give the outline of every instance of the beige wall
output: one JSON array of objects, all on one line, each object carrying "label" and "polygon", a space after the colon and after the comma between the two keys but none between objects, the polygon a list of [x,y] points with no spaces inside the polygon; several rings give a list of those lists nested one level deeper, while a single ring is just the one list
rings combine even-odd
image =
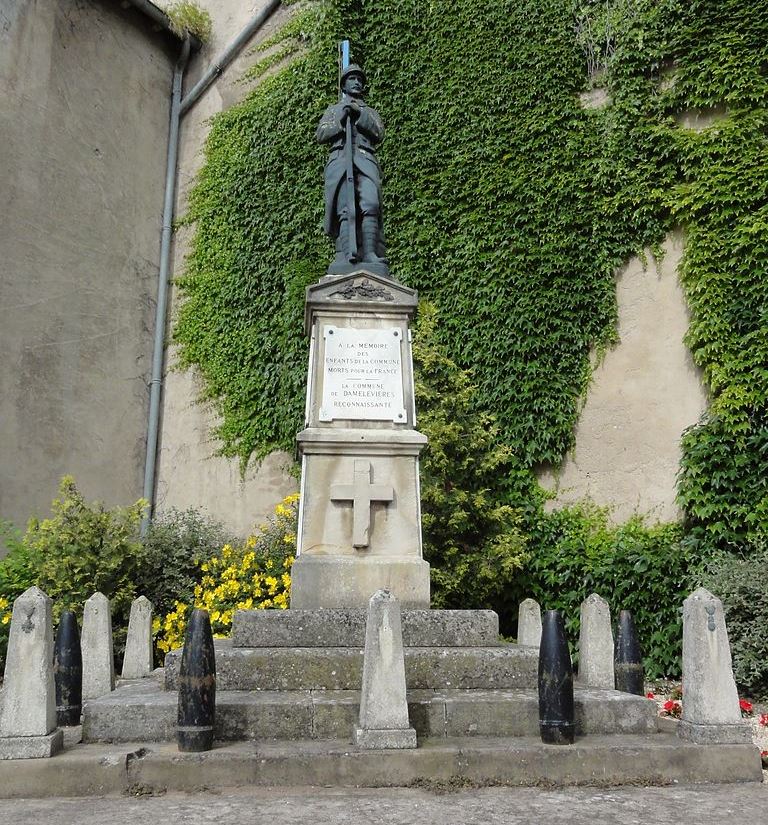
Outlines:
[{"label": "beige wall", "polygon": [[[238,460],[216,456],[218,445],[211,434],[218,420],[212,406],[196,403],[200,393],[200,380],[193,371],[181,372],[172,369],[177,355],[171,346],[167,359],[157,485],[157,508],[203,506],[237,534],[246,535],[286,494],[297,491],[298,481],[286,471],[292,457],[283,453],[274,454],[250,468],[242,479]],[[247,54],[253,46],[272,35],[292,11],[281,8],[243,50],[240,57],[216,81],[183,119],[181,134],[177,214],[184,214],[189,192],[203,161],[203,146],[209,130],[208,119],[243,99],[253,85],[240,82],[243,74],[259,57]],[[245,3],[240,0],[204,0],[200,4],[210,11],[214,25],[212,41],[193,59],[184,88],[188,91],[211,63],[262,6],[263,2]],[[190,227],[176,233],[174,248],[174,275],[181,274],[192,231]]]},{"label": "beige wall", "polygon": [[696,423],[706,407],[707,397],[698,372],[683,341],[690,318],[677,274],[683,248],[682,236],[678,232],[665,240],[663,258],[656,262],[649,253],[647,267],[635,257],[617,275],[620,343],[597,365],[576,430],[576,445],[557,474],[548,468],[539,475],[543,486],[558,492],[550,507],[555,507],[587,497],[602,505],[612,506],[615,521],[624,520],[635,512],[647,514],[653,519],[666,520],[679,516],[675,501],[675,481],[680,459],[680,437],[685,428]]},{"label": "beige wall", "polygon": [[3,207],[0,234],[0,515],[22,527],[31,514],[46,515],[61,475],[73,474],[86,497],[123,505],[141,497],[150,363],[169,111],[168,102],[175,47],[167,34],[155,33],[142,14],[102,0],[0,0],[0,189]]}]

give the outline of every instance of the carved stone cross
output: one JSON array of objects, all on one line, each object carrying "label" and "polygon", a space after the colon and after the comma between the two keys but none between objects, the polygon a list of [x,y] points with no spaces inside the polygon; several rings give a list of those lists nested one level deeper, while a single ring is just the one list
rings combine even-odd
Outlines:
[{"label": "carved stone cross", "polygon": [[363,460],[354,460],[354,479],[352,484],[340,484],[331,486],[331,501],[353,501],[353,546],[357,548],[364,548],[369,546],[370,517],[370,508],[372,501],[391,502],[394,496],[393,486],[382,484],[372,484],[371,479],[371,467],[370,462]]}]

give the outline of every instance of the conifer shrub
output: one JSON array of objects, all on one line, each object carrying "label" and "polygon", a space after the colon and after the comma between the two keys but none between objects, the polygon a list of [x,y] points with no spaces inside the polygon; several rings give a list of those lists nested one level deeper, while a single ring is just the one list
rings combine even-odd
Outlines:
[{"label": "conifer shrub", "polygon": [[478,412],[474,406],[475,388],[470,371],[461,369],[446,354],[436,340],[437,310],[431,303],[421,302],[415,330],[413,349],[418,426],[430,441],[422,455],[420,470],[424,556],[431,566],[432,604],[433,608],[476,608],[497,606],[526,557],[525,539],[520,530],[521,513],[510,505],[506,486],[500,482],[516,471],[512,450],[500,441],[496,421],[492,415]]},{"label": "conifer shrub", "polygon": [[[80,618],[85,600],[98,590],[111,600],[116,658],[121,658],[131,603],[137,595],[136,585],[144,568],[146,553],[139,539],[139,524],[147,501],[140,499],[130,506],[109,509],[99,502],[87,503],[71,476],[65,476],[60,481],[57,498],[52,501],[50,518],[31,518],[22,538],[11,543],[10,553],[0,562],[0,588],[3,599],[8,602],[0,622],[8,623],[13,600],[30,586],[37,585],[52,599],[54,624],[64,609],[72,609]],[[5,656],[7,637],[0,637],[3,648],[0,655]]]}]

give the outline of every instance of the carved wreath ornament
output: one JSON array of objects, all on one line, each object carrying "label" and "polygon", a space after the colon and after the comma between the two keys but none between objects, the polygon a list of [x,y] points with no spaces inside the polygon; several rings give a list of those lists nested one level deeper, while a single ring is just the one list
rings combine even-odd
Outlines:
[{"label": "carved wreath ornament", "polygon": [[332,293],[333,297],[338,296],[347,300],[352,300],[356,298],[369,299],[376,299],[388,301],[393,301],[394,297],[392,293],[383,287],[373,285],[366,278],[359,283],[349,284],[343,289]]}]

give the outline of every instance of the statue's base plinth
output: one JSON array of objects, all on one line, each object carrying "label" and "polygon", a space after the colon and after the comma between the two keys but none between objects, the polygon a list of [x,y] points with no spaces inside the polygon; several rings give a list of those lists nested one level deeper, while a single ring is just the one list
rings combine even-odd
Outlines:
[{"label": "statue's base plinth", "polygon": [[364,262],[350,263],[346,262],[340,263],[334,262],[330,264],[326,273],[326,277],[335,277],[341,275],[358,274],[356,273],[364,272],[383,277],[392,278],[388,264],[383,262],[379,263],[375,262]]},{"label": "statue's base plinth", "polygon": [[386,589],[395,594],[403,609],[427,609],[430,602],[430,583],[429,564],[420,558],[412,557],[375,557],[363,558],[362,550],[358,556],[316,556],[305,554],[298,557],[292,567],[291,596],[290,605],[292,609],[315,609],[366,608],[372,594],[381,589]]}]

